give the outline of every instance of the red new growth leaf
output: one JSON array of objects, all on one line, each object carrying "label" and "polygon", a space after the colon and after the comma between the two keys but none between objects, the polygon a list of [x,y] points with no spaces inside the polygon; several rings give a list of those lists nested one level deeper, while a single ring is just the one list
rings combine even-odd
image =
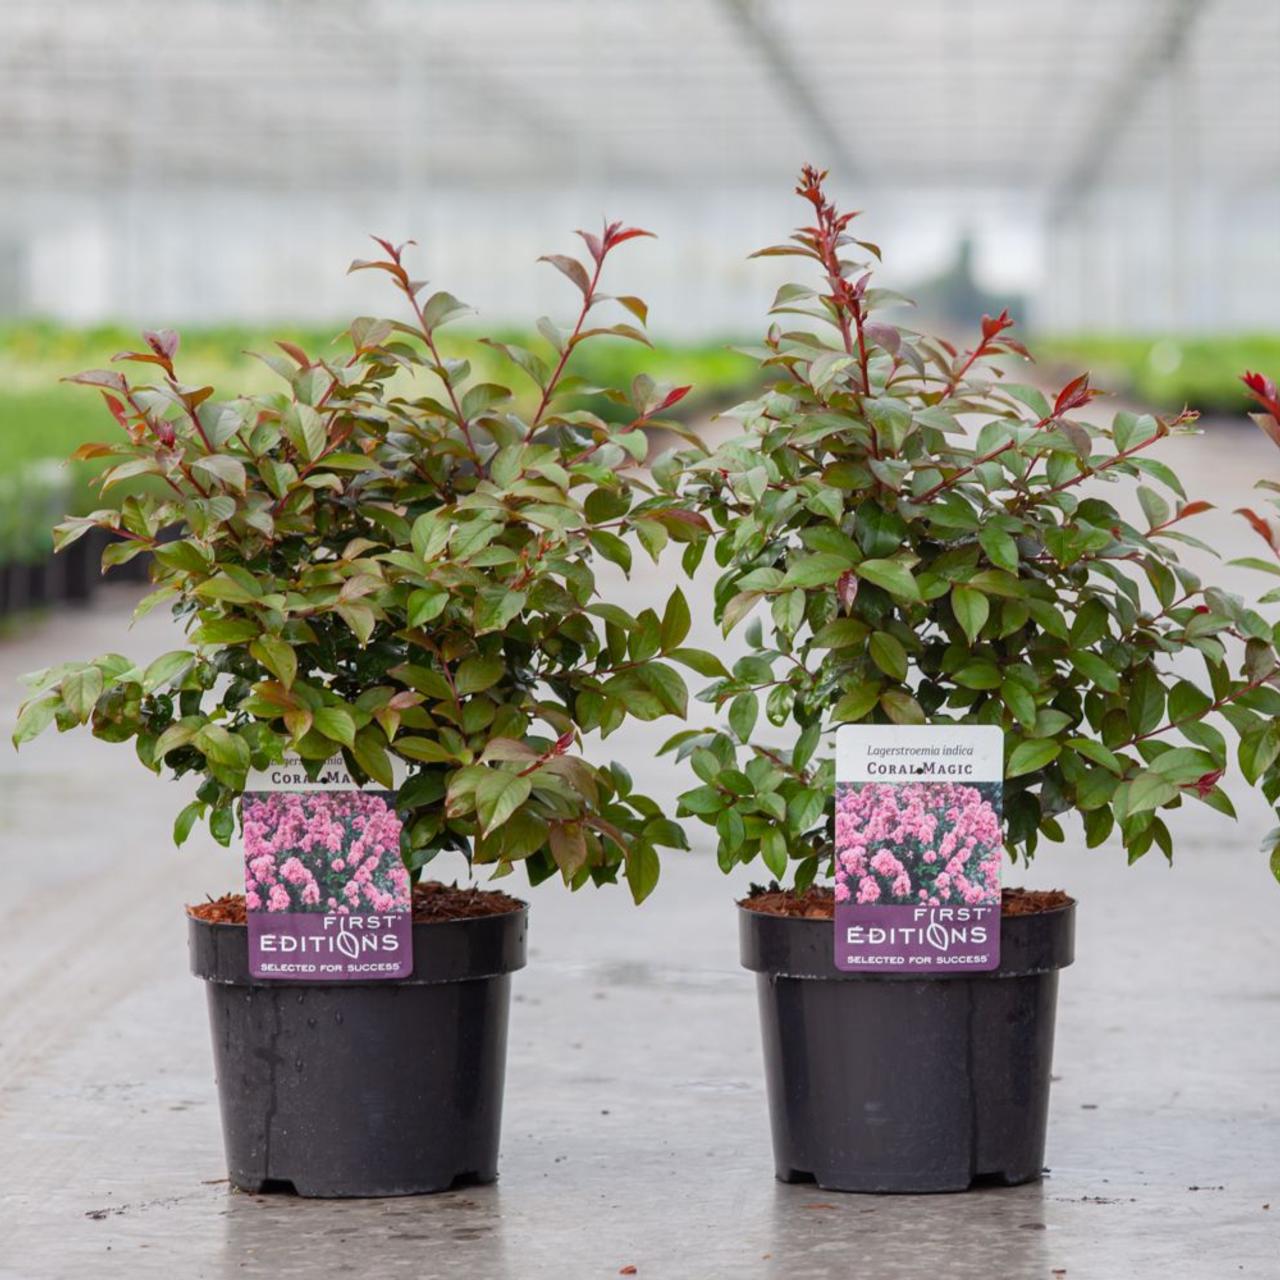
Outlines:
[{"label": "red new growth leaf", "polygon": [[1203,500],[1194,500],[1180,506],[1177,513],[1177,519],[1181,519],[1213,509],[1213,504]]},{"label": "red new growth leaf", "polygon": [[621,223],[617,222],[606,225],[604,239],[604,253],[627,240],[639,237],[646,237],[655,238],[652,232],[637,228],[624,228]]},{"label": "red new growth leaf", "polygon": [[1053,415],[1057,417],[1086,404],[1099,393],[1089,388],[1089,375],[1086,373],[1068,383],[1059,393],[1055,401]]},{"label": "red new growth leaf", "polygon": [[171,362],[179,347],[179,336],[175,331],[166,329],[157,331],[142,331],[144,340],[153,352],[167,361]]},{"label": "red new growth leaf", "polygon": [[671,407],[686,397],[692,388],[691,384],[686,386],[678,387],[669,392],[653,412],[661,412]]},{"label": "red new growth leaf", "polygon": [[662,522],[668,521],[700,530],[704,532],[710,532],[711,527],[709,522],[698,512],[683,508],[666,508],[659,511],[647,513],[649,517]]},{"label": "red new growth leaf", "polygon": [[63,381],[84,385],[109,388],[123,394],[127,393],[127,387],[124,377],[120,374],[113,371],[103,370],[91,370],[64,377]]},{"label": "red new growth leaf", "polygon": [[583,239],[594,261],[599,264],[604,256],[605,250],[600,238],[592,233],[579,229],[576,234]]},{"label": "red new growth leaf", "polygon": [[1247,371],[1242,375],[1241,379],[1256,400],[1266,405],[1270,402],[1274,403],[1277,398],[1277,390],[1274,381],[1260,373]]},{"label": "red new growth leaf", "polygon": [[844,572],[837,581],[837,596],[841,606],[846,613],[851,612],[857,597],[860,581],[856,573],[851,569]]},{"label": "red new growth leaf", "polygon": [[109,410],[119,425],[127,431],[130,429],[128,420],[122,403],[113,396],[103,390],[102,395]]},{"label": "red new growth leaf", "polygon": [[276,345],[294,360],[303,369],[309,368],[311,364],[310,359],[304,350],[293,342],[285,340],[277,340]]},{"label": "red new growth leaf", "polygon": [[1224,773],[1224,769],[1218,769],[1203,775],[1192,782],[1184,785],[1184,789],[1193,790],[1201,797],[1205,797],[1212,793]]},{"label": "red new growth leaf", "polygon": [[1265,412],[1250,415],[1255,422],[1274,443],[1280,446],[1280,401],[1274,381],[1261,373],[1247,372],[1240,378],[1248,390],[1250,395],[1262,408]]},{"label": "red new growth leaf", "polygon": [[988,315],[982,316],[981,329],[984,343],[988,343],[1005,329],[1012,326],[1013,322],[1006,308],[999,316],[994,318]]},{"label": "red new growth leaf", "polygon": [[572,730],[568,730],[557,739],[554,748],[554,755],[562,755],[569,750],[575,740],[575,732]]},{"label": "red new growth leaf", "polygon": [[400,264],[403,251],[406,247],[417,244],[415,240],[408,240],[398,246],[393,245],[390,241],[378,236],[370,237],[385,250],[392,261],[396,264]]},{"label": "red new growth leaf", "polygon": [[1265,540],[1274,552],[1280,553],[1280,538],[1271,524],[1250,508],[1238,508],[1235,513],[1244,517],[1261,537]]}]

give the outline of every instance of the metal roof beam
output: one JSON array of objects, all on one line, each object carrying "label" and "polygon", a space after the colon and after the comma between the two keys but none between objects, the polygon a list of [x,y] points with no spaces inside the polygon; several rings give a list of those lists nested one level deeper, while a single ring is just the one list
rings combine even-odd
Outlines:
[{"label": "metal roof beam", "polygon": [[864,176],[846,141],[843,132],[814,92],[796,61],[785,37],[766,13],[764,0],[719,0],[722,7],[753,49],[770,69],[779,85],[797,113],[813,131],[818,141],[827,152],[825,167],[837,169],[839,180],[847,182]]},{"label": "metal roof beam", "polygon": [[1049,192],[1048,205],[1050,221],[1065,218],[1093,191],[1124,134],[1126,126],[1134,117],[1150,84],[1170,72],[1184,49],[1196,21],[1209,6],[1210,0],[1168,0],[1161,21],[1155,25],[1149,40],[1141,42],[1105,94],[1099,100],[1097,112],[1083,133],[1081,143],[1068,166]]}]

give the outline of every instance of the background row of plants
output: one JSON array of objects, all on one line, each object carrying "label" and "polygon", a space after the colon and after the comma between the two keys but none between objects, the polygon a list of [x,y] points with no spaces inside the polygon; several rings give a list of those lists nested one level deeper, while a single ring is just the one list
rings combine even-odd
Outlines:
[{"label": "background row of plants", "polygon": [[1154,409],[1176,411],[1189,404],[1206,414],[1224,414],[1238,419],[1240,404],[1240,370],[1280,368],[1280,334],[1209,335],[1147,334],[1080,334],[1047,338],[1035,344],[1042,365],[1059,365],[1068,371],[1089,368],[1096,382],[1114,392],[1127,395]]},{"label": "background row of plants", "polygon": [[[96,406],[58,380],[69,369],[96,367],[137,341],[124,326],[70,327],[44,320],[0,325],[0,476],[10,475],[32,460],[67,457],[77,446],[100,435]],[[1043,365],[1093,369],[1095,381],[1158,408],[1176,410],[1189,403],[1204,411],[1239,416],[1239,369],[1280,367],[1280,335],[1078,335],[1048,338],[1037,344]],[[582,375],[602,386],[625,385],[644,368],[661,367],[670,380],[696,389],[679,410],[686,421],[748,395],[759,376],[751,361],[732,350],[735,340],[728,334],[723,339],[691,344],[658,342],[652,354],[624,342],[601,343],[582,353]],[[337,325],[331,329],[291,327],[265,329],[243,326],[183,330],[184,354],[190,376],[214,386],[219,394],[270,390],[271,373],[245,352],[267,350],[278,336],[293,340],[306,349],[321,352],[335,340]],[[449,340],[449,351],[464,352],[477,371],[491,370],[497,357],[463,329]],[[73,476],[71,501],[86,511],[92,497]],[[511,331],[503,339],[536,348],[537,336]],[[608,418],[607,401],[592,406]]]},{"label": "background row of plants", "polygon": [[[81,444],[102,438],[101,406],[61,380],[69,370],[106,366],[115,353],[137,346],[137,332],[115,325],[76,329],[43,320],[0,326],[0,476],[13,474],[32,461],[52,458],[61,463]],[[696,388],[675,414],[687,421],[729,405],[751,389],[756,373],[752,360],[733,352],[730,337],[693,344],[670,344],[655,340],[652,351],[625,341],[599,342],[586,347],[575,357],[575,374],[601,387],[629,385],[637,373],[659,366],[670,381]],[[342,325],[325,327],[273,326],[268,329],[242,326],[182,330],[184,374],[192,383],[213,385],[216,395],[267,393],[273,389],[273,372],[249,353],[275,350],[276,339],[286,339],[320,356],[336,356],[340,348]],[[500,376],[502,357],[464,324],[441,341],[444,355],[467,359],[481,381]],[[72,472],[70,508],[82,514],[100,503],[83,482],[102,464],[82,463]],[[511,330],[494,332],[494,338],[535,350],[547,348],[541,334]],[[583,398],[605,420],[621,420],[623,409],[600,396]]]}]

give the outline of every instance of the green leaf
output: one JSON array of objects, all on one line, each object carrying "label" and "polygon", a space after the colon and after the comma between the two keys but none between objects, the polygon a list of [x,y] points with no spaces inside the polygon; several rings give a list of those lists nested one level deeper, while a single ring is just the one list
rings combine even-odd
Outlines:
[{"label": "green leaf", "polygon": [[258,597],[251,591],[225,574],[219,574],[196,586],[194,591],[201,599],[239,604],[253,603]]},{"label": "green leaf", "polygon": [[482,835],[487,835],[505,822],[530,795],[532,788],[531,778],[504,769],[487,769],[475,789],[476,807]]},{"label": "green leaf", "polygon": [[454,685],[460,697],[482,692],[497,684],[504,674],[505,664],[500,656],[474,656],[462,662],[455,673]]},{"label": "green leaf", "polygon": [[277,636],[263,635],[254,640],[249,646],[249,653],[278,679],[285,689],[290,689],[296,677],[297,671],[297,656],[292,646]]},{"label": "green leaf", "polygon": [[238,459],[225,454],[211,454],[196,459],[192,465],[192,470],[213,478],[242,494],[246,487],[246,474],[244,466]]},{"label": "green leaf", "polygon": [[411,759],[429,763],[457,763],[457,756],[436,740],[418,736],[397,736],[394,747],[397,754]]},{"label": "green leaf", "polygon": [[919,601],[921,597],[918,586],[907,567],[898,561],[887,559],[868,559],[855,566],[854,571],[858,576],[900,598],[912,601]]},{"label": "green leaf", "polygon": [[191,638],[195,643],[217,648],[252,640],[260,634],[261,628],[257,623],[245,620],[231,619],[215,619],[205,622],[193,632]]},{"label": "green leaf", "polygon": [[1090,652],[1071,652],[1070,659],[1072,666],[1089,681],[1107,692],[1117,692],[1120,687],[1120,679],[1118,673],[1097,654]]},{"label": "green leaf", "polygon": [[761,838],[761,856],[766,866],[777,880],[781,880],[785,874],[788,860],[788,854],[785,836],[777,827],[769,826]]},{"label": "green leaf", "polygon": [[729,673],[720,659],[708,652],[693,648],[676,648],[665,654],[667,658],[688,667],[699,675],[724,679],[729,678]]},{"label": "green leaf", "polygon": [[[995,663],[987,659],[979,659],[967,663],[956,672],[953,678],[956,683],[965,688],[980,690],[991,690],[999,688],[1001,684],[1001,673]],[[1034,699],[1019,684],[1018,688],[1025,694],[1031,705],[1031,714],[1034,719]]]},{"label": "green leaf", "polygon": [[474,618],[476,634],[484,634],[505,628],[523,610],[528,598],[526,592],[511,590],[500,586],[491,588],[483,588],[478,595]]},{"label": "green leaf", "polygon": [[718,813],[730,803],[729,797],[722,793],[716,786],[704,785],[681,794],[678,799],[679,812],[702,816]]},{"label": "green leaf", "polygon": [[1152,665],[1148,664],[1140,668],[1132,679],[1127,694],[1127,705],[1129,720],[1135,734],[1140,736],[1147,734],[1159,726],[1163,716],[1165,701],[1165,692],[1159,676]]},{"label": "green leaf", "polygon": [[142,684],[144,691],[150,692],[164,685],[171,684],[187,672],[195,661],[195,655],[186,649],[169,652],[156,659],[148,665],[143,675]]},{"label": "green leaf", "polygon": [[408,598],[406,612],[406,619],[410,627],[420,627],[436,618],[444,611],[449,599],[449,593],[441,586],[431,585],[411,592]]},{"label": "green leaf", "polygon": [[1006,778],[1012,778],[1040,770],[1057,758],[1061,750],[1061,744],[1053,739],[1033,739],[1019,744],[1011,754],[1005,772]]},{"label": "green leaf", "polygon": [[1037,717],[1037,707],[1035,697],[1025,684],[1005,674],[1000,683],[1001,699],[1022,726],[1028,729],[1035,728]]},{"label": "green leaf", "polygon": [[358,732],[350,749],[352,755],[360,767],[372,780],[389,789],[394,789],[395,785],[394,773],[388,756],[381,731],[370,725]]},{"label": "green leaf", "polygon": [[691,616],[688,604],[680,589],[676,588],[669,597],[661,623],[661,652],[665,655],[680,645],[687,636],[691,627]]},{"label": "green leaf", "polygon": [[1012,573],[1018,573],[1019,558],[1016,540],[1009,534],[990,525],[986,525],[979,531],[978,540],[988,558],[996,567]]},{"label": "green leaf", "polygon": [[1212,704],[1211,697],[1189,681],[1181,680],[1170,691],[1168,701],[1168,714],[1171,721],[1176,723],[1196,719],[1205,714]]},{"label": "green leaf", "polygon": [[1138,485],[1137,494],[1139,502],[1150,526],[1154,527],[1165,523],[1172,513],[1168,502],[1160,495],[1146,486]]},{"label": "green leaf", "polygon": [[327,706],[315,710],[313,714],[313,724],[315,729],[326,737],[348,747],[354,746],[356,729],[355,722],[350,712],[343,708]]},{"label": "green leaf", "polygon": [[725,606],[722,613],[721,624],[723,632],[727,635],[739,621],[748,614],[760,598],[762,593],[758,591],[743,591],[733,596]]},{"label": "green leaf", "polygon": [[588,536],[591,543],[604,558],[620,566],[626,574],[632,569],[632,555],[631,548],[622,538],[608,530],[599,529],[590,531]]},{"label": "green leaf", "polygon": [[1118,776],[1123,776],[1124,766],[1120,758],[1102,744],[1090,739],[1077,737],[1066,740],[1066,746],[1080,755],[1104,767]]},{"label": "green leaf", "polygon": [[104,686],[103,672],[95,666],[88,666],[80,670],[70,673],[64,679],[61,686],[62,702],[80,723],[84,723],[92,713]]},{"label": "green leaf", "polygon": [[974,644],[987,620],[990,612],[990,605],[986,596],[969,587],[958,584],[952,587],[950,595],[953,611],[970,644]]},{"label": "green leaf", "polygon": [[866,682],[841,696],[831,711],[831,719],[836,722],[856,722],[861,720],[878,705],[881,691],[880,685],[876,682]]},{"label": "green leaf", "polygon": [[782,588],[812,588],[834,584],[846,572],[852,567],[850,560],[838,555],[824,552],[801,557],[793,562],[788,569],[781,584]]},{"label": "green leaf", "polygon": [[228,846],[234,833],[235,825],[234,813],[230,805],[224,805],[214,809],[209,818],[209,830],[216,841],[224,846]]},{"label": "green leaf", "polygon": [[17,747],[39,735],[52,722],[61,703],[61,698],[54,697],[26,704],[18,718],[12,738],[13,744]]},{"label": "green leaf", "polygon": [[745,743],[749,741],[758,716],[759,704],[757,696],[754,692],[748,691],[735,696],[731,704],[728,717],[730,726],[739,741]]},{"label": "green leaf", "polygon": [[905,725],[917,725],[926,723],[926,717],[923,709],[915,698],[903,689],[888,689],[881,694],[880,705],[893,723]]},{"label": "green leaf", "polygon": [[1141,774],[1127,785],[1127,793],[1123,801],[1117,796],[1117,814],[1126,818],[1153,810],[1175,799],[1179,794],[1178,787],[1154,771]]},{"label": "green leaf", "polygon": [[233,769],[247,768],[249,761],[249,748],[246,742],[223,726],[215,723],[210,723],[203,726],[193,738],[193,745],[202,752],[211,763]]},{"label": "green leaf", "polygon": [[869,640],[869,652],[874,663],[885,675],[900,682],[905,681],[908,670],[908,659],[904,648],[897,638],[886,632],[876,631]]},{"label": "green leaf", "polygon": [[411,531],[411,544],[415,553],[425,561],[432,561],[438,557],[448,543],[453,527],[435,512],[429,512],[415,519]]},{"label": "green leaf", "polygon": [[634,901],[638,905],[646,899],[658,883],[660,867],[657,852],[646,842],[639,842],[629,847],[626,854],[624,873]]},{"label": "green leaf", "polygon": [[204,813],[206,806],[203,802],[193,801],[182,809],[175,820],[173,828],[173,839],[176,846],[184,845],[195,823]]}]

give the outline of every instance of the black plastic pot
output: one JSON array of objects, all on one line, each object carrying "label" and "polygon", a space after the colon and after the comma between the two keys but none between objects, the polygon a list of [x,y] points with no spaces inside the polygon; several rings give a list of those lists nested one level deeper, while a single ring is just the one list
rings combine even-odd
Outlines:
[{"label": "black plastic pot", "polygon": [[13,564],[8,563],[0,564],[0,616],[7,616],[16,612],[20,604],[16,587],[16,577]]},{"label": "black plastic pot", "polygon": [[785,1182],[813,1181],[826,1190],[916,1193],[964,1190],[979,1183],[1009,1185],[1035,1180],[1043,1171],[1058,970],[1073,962],[1074,903],[1056,910],[1002,920],[1001,967],[992,973],[931,977],[846,973],[834,968],[832,921],[769,915],[740,906],[741,960],[756,973],[777,1178]]},{"label": "black plastic pot", "polygon": [[31,608],[43,608],[51,602],[51,567],[48,559],[27,564],[23,567],[26,574],[26,605]]},{"label": "black plastic pot", "polygon": [[525,964],[527,908],[506,914],[414,926],[414,974],[408,979],[370,983],[290,983],[253,979],[249,976],[247,927],[188,919],[191,970],[206,981],[229,1180],[245,1191],[290,1190],[311,1197],[391,1196],[435,1192],[496,1179],[511,973]]},{"label": "black plastic pot", "polygon": [[90,601],[102,577],[100,561],[102,552],[106,544],[105,536],[99,529],[92,529],[57,555],[62,567],[62,598],[70,603],[83,604]]}]

